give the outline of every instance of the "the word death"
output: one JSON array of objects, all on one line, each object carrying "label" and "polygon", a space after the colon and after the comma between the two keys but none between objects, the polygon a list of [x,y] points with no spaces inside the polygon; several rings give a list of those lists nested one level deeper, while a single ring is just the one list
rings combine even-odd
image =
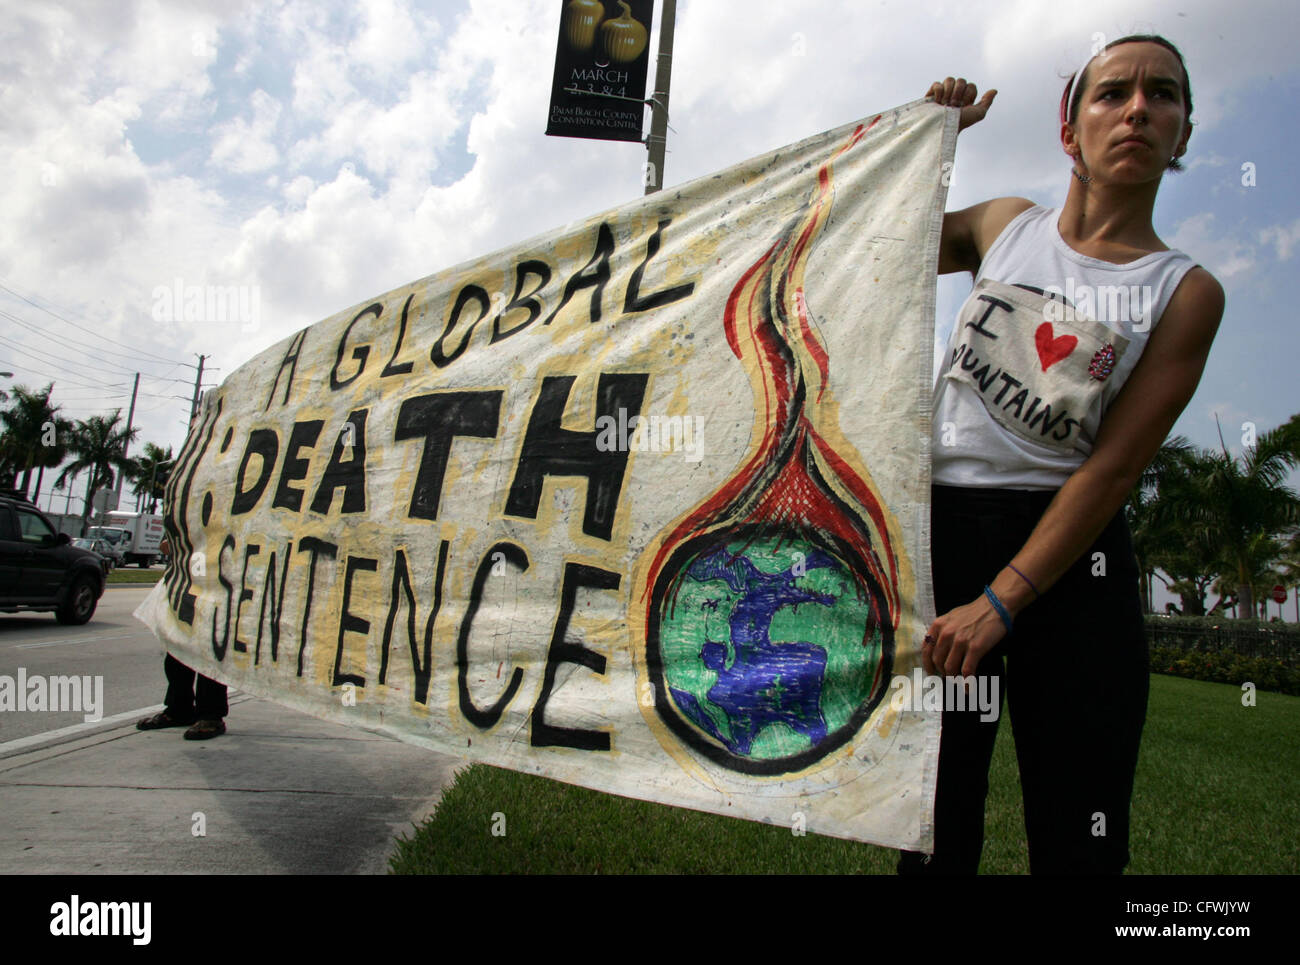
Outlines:
[{"label": "the word death", "polygon": [[[295,422],[283,440],[277,427],[256,428],[250,432],[233,483],[230,517],[238,518],[258,508],[270,493],[270,510],[327,514],[359,515],[367,512],[366,468],[368,408],[351,411],[345,422],[345,431],[330,433],[331,451],[310,495],[300,485],[313,475],[312,457],[326,427],[322,418]],[[610,541],[630,450],[600,446],[601,432],[564,429],[562,423],[575,376],[550,376],[543,378],[526,427],[512,482],[500,511],[507,516],[536,519],[545,479],[549,476],[584,477],[587,482],[582,528],[585,534]],[[451,447],[455,438],[495,439],[498,435],[504,390],[431,392],[403,400],[389,433],[392,441],[422,443],[420,466],[409,494],[399,494],[411,519],[437,520]],[[596,386],[596,426],[621,414],[636,416],[643,403],[649,376],[643,373],[601,373]]]}]

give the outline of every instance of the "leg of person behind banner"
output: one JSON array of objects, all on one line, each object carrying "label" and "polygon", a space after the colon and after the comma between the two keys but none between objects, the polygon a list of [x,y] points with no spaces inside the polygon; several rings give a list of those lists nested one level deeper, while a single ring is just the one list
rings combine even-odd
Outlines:
[{"label": "leg of person behind banner", "polygon": [[141,730],[149,730],[192,725],[195,719],[194,686],[194,671],[168,653],[164,661],[164,672],[168,682],[168,686],[164,700],[164,710],[156,715],[138,721],[136,727]]},{"label": "leg of person behind banner", "polygon": [[194,686],[195,671],[184,664],[168,653],[164,662],[164,671],[168,682],[168,686],[164,702],[167,714],[177,720],[187,720],[192,722],[195,717]]}]

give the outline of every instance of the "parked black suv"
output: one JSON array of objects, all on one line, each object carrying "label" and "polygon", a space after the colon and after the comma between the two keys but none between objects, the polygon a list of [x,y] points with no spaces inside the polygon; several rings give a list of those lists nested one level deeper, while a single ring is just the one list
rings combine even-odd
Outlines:
[{"label": "parked black suv", "polygon": [[72,547],[69,536],[58,531],[34,505],[17,493],[0,492],[0,612],[53,611],[61,624],[79,625],[89,622],[106,585],[100,558],[92,552]]}]

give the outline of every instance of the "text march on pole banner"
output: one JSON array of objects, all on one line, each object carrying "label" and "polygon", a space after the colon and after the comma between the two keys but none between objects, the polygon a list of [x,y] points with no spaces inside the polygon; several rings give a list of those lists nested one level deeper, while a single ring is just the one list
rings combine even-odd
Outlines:
[{"label": "text march on pole banner", "polygon": [[251,360],[205,397],[167,488],[166,527],[173,553],[164,579],[137,612],[176,657],[206,675],[291,707],[468,758],[623,795],[788,826],[796,813],[809,831],[899,847],[929,848],[940,715],[891,699],[891,682],[911,676],[933,608],[929,582],[929,416],[935,271],[957,112],[918,101],[842,127],[367,300],[299,332]]},{"label": "text march on pole banner", "polygon": [[650,56],[649,43],[654,7],[653,0],[561,0],[561,14],[546,134],[560,136],[641,142],[644,117],[645,91]]}]

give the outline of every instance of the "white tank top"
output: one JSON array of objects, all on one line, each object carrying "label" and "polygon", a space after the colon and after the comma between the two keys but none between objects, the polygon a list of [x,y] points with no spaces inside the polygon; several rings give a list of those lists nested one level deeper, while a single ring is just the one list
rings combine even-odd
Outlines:
[{"label": "white tank top", "polygon": [[1149,336],[1183,277],[1197,263],[1180,251],[1155,252],[1122,266],[1083,255],[1068,247],[1056,229],[1060,210],[1034,206],[1011,221],[988,250],[975,278],[975,287],[959,312],[935,386],[932,450],[934,483],[941,485],[1041,490],[1059,488],[1090,454],[1102,418],[1135,366]]}]

